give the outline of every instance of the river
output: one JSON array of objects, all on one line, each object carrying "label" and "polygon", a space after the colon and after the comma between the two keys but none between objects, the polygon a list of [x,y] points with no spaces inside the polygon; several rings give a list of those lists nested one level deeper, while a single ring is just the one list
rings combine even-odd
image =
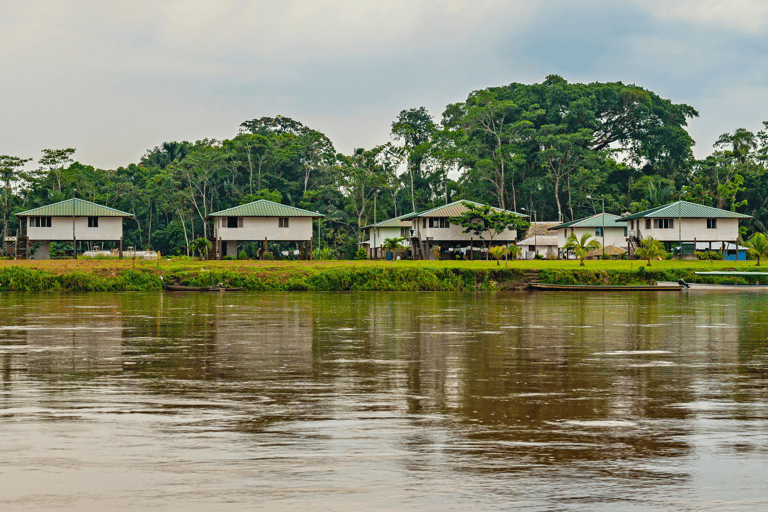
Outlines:
[{"label": "river", "polygon": [[153,293],[26,294],[0,293],[0,511],[79,510],[289,511],[602,510],[767,510],[768,499],[768,294],[700,292],[617,293],[521,292],[435,293]]}]

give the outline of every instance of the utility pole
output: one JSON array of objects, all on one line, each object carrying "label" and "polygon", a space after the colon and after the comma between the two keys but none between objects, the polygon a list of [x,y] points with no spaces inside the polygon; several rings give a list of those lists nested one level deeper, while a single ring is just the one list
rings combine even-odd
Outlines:
[{"label": "utility pole", "polygon": [[72,208],[72,221],[73,243],[73,259],[77,260],[76,238],[75,225],[75,209],[76,195],[77,189],[73,189]]}]

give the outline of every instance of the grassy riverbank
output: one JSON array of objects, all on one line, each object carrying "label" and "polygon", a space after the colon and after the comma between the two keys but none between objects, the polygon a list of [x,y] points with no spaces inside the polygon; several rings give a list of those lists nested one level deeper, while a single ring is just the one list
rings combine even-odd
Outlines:
[{"label": "grassy riverbank", "polygon": [[682,278],[690,282],[723,282],[722,278],[699,278],[694,271],[728,270],[753,271],[768,267],[756,267],[755,262],[693,261],[655,261],[650,268],[642,261],[588,261],[582,268],[577,261],[510,261],[508,265],[482,261],[415,261],[341,261],[289,262],[164,260],[158,261],[108,260],[80,260],[0,261],[0,291],[124,291],[161,290],[165,283],[173,282],[193,286],[207,286],[223,283],[248,290],[337,291],[387,290],[396,291],[455,290],[498,290],[523,288],[530,282],[561,284],[651,284],[657,281],[675,281]]}]

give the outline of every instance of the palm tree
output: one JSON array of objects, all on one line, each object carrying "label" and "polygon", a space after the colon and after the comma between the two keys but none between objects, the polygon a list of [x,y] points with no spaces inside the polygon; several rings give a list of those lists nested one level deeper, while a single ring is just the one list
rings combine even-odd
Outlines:
[{"label": "palm tree", "polygon": [[595,239],[589,240],[592,236],[588,233],[584,233],[579,240],[575,234],[571,234],[564,246],[564,249],[573,251],[576,256],[580,259],[580,266],[584,266],[584,259],[589,251],[599,249],[601,246],[600,242]]},{"label": "palm tree", "polygon": [[204,238],[197,238],[190,243],[190,248],[193,252],[198,252],[202,261],[205,255],[211,247],[212,245],[210,241]]},{"label": "palm tree", "polygon": [[489,255],[494,258],[497,262],[497,266],[501,265],[500,264],[499,260],[507,254],[507,248],[503,246],[497,246],[489,249]]},{"label": "palm tree", "polygon": [[667,254],[663,247],[662,242],[652,237],[649,237],[642,240],[642,247],[637,249],[635,253],[638,258],[644,259],[648,259],[648,266],[651,266],[651,259],[655,259],[663,257]]},{"label": "palm tree", "polygon": [[748,247],[750,254],[757,258],[757,266],[760,266],[761,258],[768,255],[768,236],[759,232],[755,232],[749,240],[749,241],[742,243]]}]

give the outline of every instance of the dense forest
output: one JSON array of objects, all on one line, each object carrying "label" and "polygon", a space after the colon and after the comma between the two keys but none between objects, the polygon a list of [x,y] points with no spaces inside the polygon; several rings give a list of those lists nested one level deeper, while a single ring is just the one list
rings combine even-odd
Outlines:
[{"label": "dense forest", "polygon": [[768,220],[768,129],[754,133],[741,128],[721,135],[707,158],[697,161],[692,154],[693,141],[686,130],[687,120],[699,114],[689,105],[676,104],[638,86],[615,83],[572,84],[553,74],[540,84],[513,84],[472,92],[465,101],[448,105],[438,122],[424,107],[403,110],[391,124],[391,139],[374,148],[358,148],[348,155],[337,153],[330,138],[296,120],[281,116],[244,121],[233,139],[165,142],[145,153],[139,162],[115,169],[99,169],[76,161],[76,149],[44,149],[36,161],[26,156],[0,155],[3,236],[16,234],[16,212],[70,198],[76,188],[78,197],[129,212],[135,217],[125,225],[125,245],[161,250],[164,254],[186,254],[191,240],[210,235],[203,220],[209,213],[262,198],[324,213],[319,244],[336,249],[341,256],[354,254],[363,227],[376,219],[381,220],[461,199],[467,199],[530,214],[538,220],[572,220],[604,210],[613,213],[633,212],[681,199],[753,215],[754,219],[742,225],[746,233],[765,231]]}]

